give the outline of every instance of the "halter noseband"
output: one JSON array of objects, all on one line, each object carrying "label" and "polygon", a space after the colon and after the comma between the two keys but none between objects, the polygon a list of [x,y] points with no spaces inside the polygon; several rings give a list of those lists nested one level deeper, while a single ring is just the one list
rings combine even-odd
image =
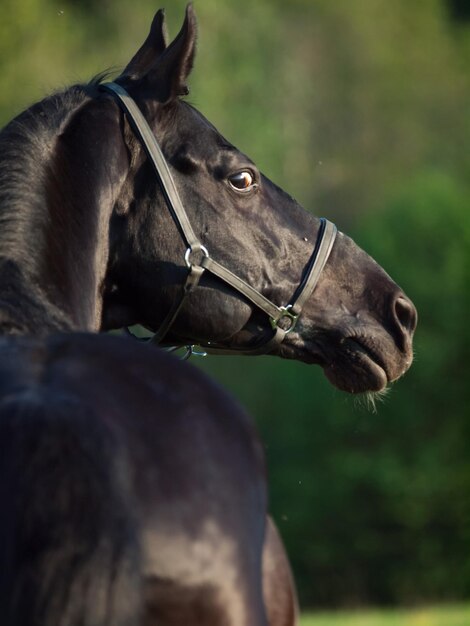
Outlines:
[{"label": "halter noseband", "polygon": [[331,251],[337,232],[336,226],[324,218],[320,218],[320,226],[313,252],[308,263],[304,277],[287,306],[276,305],[239,277],[212,258],[207,249],[199,240],[194,232],[158,142],[143,115],[135,102],[125,89],[116,83],[110,82],[100,86],[115,96],[126,115],[136,135],[140,140],[153,166],[172,217],[187,247],[184,259],[188,271],[181,295],[167,314],[159,329],[151,339],[153,343],[161,344],[177,317],[187,296],[197,287],[204,271],[208,271],[229,285],[268,315],[274,333],[267,340],[263,340],[253,347],[239,348],[228,348],[214,343],[200,344],[208,353],[221,354],[241,354],[252,355],[269,353],[282,342],[286,335],[293,330],[304,305],[314,290]]}]

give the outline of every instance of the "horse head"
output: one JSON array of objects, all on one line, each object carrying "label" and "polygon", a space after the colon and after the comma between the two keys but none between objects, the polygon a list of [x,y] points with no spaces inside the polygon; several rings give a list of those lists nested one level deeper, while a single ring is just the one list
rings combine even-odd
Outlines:
[{"label": "horse head", "polygon": [[[252,160],[229,143],[204,116],[184,99],[196,49],[196,19],[189,5],[181,31],[168,46],[162,10],[155,16],[148,37],[113,85],[96,80],[45,98],[14,119],[0,134],[0,327],[3,332],[47,334],[54,330],[106,330],[139,323],[156,333],[160,344],[201,344],[209,350],[252,354],[269,353],[322,366],[333,385],[350,392],[379,391],[404,373],[410,365],[417,310],[403,292],[367,254],[330,223],[314,216],[262,174]],[[143,120],[139,131],[128,106]]]},{"label": "horse head", "polygon": [[[179,97],[187,93],[186,83],[193,64],[196,42],[196,23],[193,11],[188,7],[183,27],[172,43],[167,45],[162,11],[156,15],[148,38],[116,82],[127,91],[143,113],[162,150],[189,222],[207,254],[274,304],[286,305],[303,281],[322,222],[307,211],[260,172],[254,162],[228,142],[200,112]],[[379,265],[341,231],[337,236],[316,287],[304,305],[296,325],[269,351],[280,356],[320,364],[333,384],[350,392],[379,390],[403,374],[412,362],[412,338],[416,323],[416,308]],[[188,270],[184,262],[186,247],[146,153],[123,112],[123,137],[128,153],[128,167],[111,221],[111,244],[103,323],[104,328],[139,323],[156,332],[178,298]],[[272,331],[266,312],[217,274],[205,270],[196,289],[189,294],[168,331],[164,341],[181,344],[188,342],[249,352],[251,346],[268,341]]]}]

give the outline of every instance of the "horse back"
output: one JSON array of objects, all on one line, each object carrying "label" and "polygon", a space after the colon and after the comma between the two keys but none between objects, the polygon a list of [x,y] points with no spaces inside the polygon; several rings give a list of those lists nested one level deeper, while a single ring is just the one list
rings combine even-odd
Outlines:
[{"label": "horse back", "polygon": [[[8,576],[15,588],[2,593],[17,626],[33,623],[29,615],[18,620],[19,607],[9,600],[34,589],[36,614],[48,610],[54,616],[69,611],[73,617],[66,623],[88,623],[80,611],[89,605],[104,614],[92,624],[125,624],[130,614],[120,605],[121,597],[129,598],[135,615],[145,599],[145,623],[177,624],[195,623],[224,623],[264,624],[260,580],[266,501],[263,456],[251,422],[229,396],[197,370],[156,349],[116,337],[79,334],[37,339],[3,339],[0,344],[0,425],[3,450],[1,496],[9,513],[2,521],[7,536],[14,538],[5,549],[2,559],[18,570],[18,575]],[[105,616],[98,597],[111,599],[123,621]],[[92,589],[98,595],[83,603],[84,589]],[[59,571],[64,594],[49,593],[59,587]],[[24,571],[32,572],[29,580],[22,580]],[[41,623],[60,624],[49,617]]]}]

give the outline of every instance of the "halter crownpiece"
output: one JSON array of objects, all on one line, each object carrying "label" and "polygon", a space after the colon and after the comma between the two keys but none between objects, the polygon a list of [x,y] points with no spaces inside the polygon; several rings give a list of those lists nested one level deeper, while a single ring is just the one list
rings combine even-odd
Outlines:
[{"label": "halter crownpiece", "polygon": [[115,97],[126,114],[135,134],[140,140],[150,161],[153,166],[172,217],[187,247],[184,258],[188,271],[181,295],[170,310],[159,328],[150,341],[160,345],[175,321],[187,296],[197,287],[204,272],[207,271],[221,279],[267,314],[273,331],[272,336],[252,347],[238,348],[228,348],[214,343],[200,344],[209,354],[243,354],[248,355],[267,354],[282,343],[286,335],[294,329],[303,307],[315,288],[333,247],[337,232],[336,226],[324,218],[320,218],[320,225],[314,249],[307,265],[304,277],[287,305],[279,306],[272,302],[238,276],[212,258],[207,249],[199,240],[195,234],[183,205],[163,154],[155,136],[136,103],[124,88],[116,83],[111,82],[101,85],[102,89],[109,92]]}]

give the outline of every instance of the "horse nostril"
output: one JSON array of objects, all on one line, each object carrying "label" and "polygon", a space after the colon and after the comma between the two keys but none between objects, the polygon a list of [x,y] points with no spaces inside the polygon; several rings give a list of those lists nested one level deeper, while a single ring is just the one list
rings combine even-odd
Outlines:
[{"label": "horse nostril", "polygon": [[402,295],[396,298],[394,302],[394,312],[397,321],[403,330],[411,335],[414,333],[417,322],[417,312],[415,306],[406,296]]}]

